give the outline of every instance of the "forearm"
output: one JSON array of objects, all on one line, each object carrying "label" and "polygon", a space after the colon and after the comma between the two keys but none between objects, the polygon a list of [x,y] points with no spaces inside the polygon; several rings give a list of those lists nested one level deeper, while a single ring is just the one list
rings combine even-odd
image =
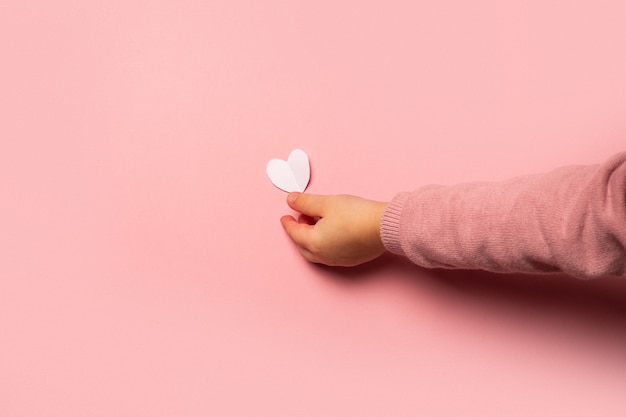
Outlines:
[{"label": "forearm", "polygon": [[481,269],[498,272],[564,272],[578,277],[589,278],[605,275],[626,275],[626,152],[613,157],[602,165],[565,167],[546,174],[521,177],[498,183],[471,183],[452,186],[427,186],[410,193],[399,194],[387,207],[381,223],[381,238],[387,250],[408,256],[416,264],[426,267]]}]

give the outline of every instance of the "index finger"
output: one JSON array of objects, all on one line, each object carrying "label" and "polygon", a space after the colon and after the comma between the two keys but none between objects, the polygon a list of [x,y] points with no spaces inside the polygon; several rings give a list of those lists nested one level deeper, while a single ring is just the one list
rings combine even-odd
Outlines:
[{"label": "index finger", "polygon": [[300,223],[291,216],[286,215],[281,218],[281,223],[284,229],[290,238],[299,246],[304,248],[308,248],[311,234],[314,226],[306,223]]}]

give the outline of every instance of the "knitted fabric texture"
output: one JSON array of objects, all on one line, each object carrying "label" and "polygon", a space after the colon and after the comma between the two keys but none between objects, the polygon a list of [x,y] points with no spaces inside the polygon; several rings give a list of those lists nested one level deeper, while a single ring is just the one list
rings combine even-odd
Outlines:
[{"label": "knitted fabric texture", "polygon": [[561,272],[585,279],[609,275],[626,276],[626,152],[615,155],[601,165],[564,167],[545,174],[524,176],[501,182],[468,183],[451,186],[431,185],[420,188],[410,193],[400,193],[388,204],[381,222],[381,238],[388,251],[406,256],[421,267],[436,268],[481,269],[501,273],[520,272],[530,273]]}]

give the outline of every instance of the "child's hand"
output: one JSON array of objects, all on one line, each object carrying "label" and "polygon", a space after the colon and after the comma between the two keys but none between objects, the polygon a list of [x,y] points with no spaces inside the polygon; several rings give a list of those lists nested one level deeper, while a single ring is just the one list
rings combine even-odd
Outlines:
[{"label": "child's hand", "polygon": [[296,193],[290,193],[286,199],[291,208],[301,213],[297,221],[291,216],[282,216],[281,222],[286,232],[297,245],[302,256],[309,261],[334,266],[354,266],[374,259],[386,252],[380,237],[380,222],[386,203],[372,201],[353,196],[344,195],[330,196]]}]

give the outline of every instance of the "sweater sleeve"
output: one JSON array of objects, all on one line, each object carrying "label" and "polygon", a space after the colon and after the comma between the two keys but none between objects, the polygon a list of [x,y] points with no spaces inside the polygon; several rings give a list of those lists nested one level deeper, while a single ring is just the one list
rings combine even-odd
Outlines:
[{"label": "sweater sleeve", "polygon": [[436,268],[481,269],[501,273],[520,272],[531,273],[562,272],[581,278],[593,278],[608,275],[626,276],[626,152],[615,155],[601,165],[564,167],[545,174],[520,177],[501,182],[468,183],[451,186],[429,185],[410,193],[400,193],[388,204],[381,222],[381,238],[388,251],[406,256],[421,267]]}]

